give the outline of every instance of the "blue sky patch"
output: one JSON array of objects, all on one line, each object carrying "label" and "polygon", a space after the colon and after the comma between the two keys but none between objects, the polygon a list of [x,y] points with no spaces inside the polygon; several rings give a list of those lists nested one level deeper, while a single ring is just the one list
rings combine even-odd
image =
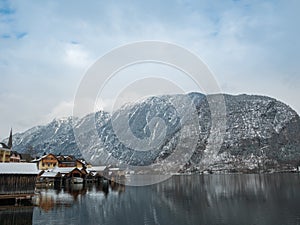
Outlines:
[{"label": "blue sky patch", "polygon": [[19,33],[15,33],[17,34],[15,35],[17,39],[21,39],[25,37],[25,35],[26,37],[28,33],[26,32],[17,32]]},{"label": "blue sky patch", "polygon": [[7,39],[11,38],[11,35],[9,34],[1,34],[1,38],[3,39]]},{"label": "blue sky patch", "polygon": [[6,1],[0,1],[0,3],[3,3],[1,4],[0,5],[0,14],[5,15],[10,15],[15,13],[15,9],[14,9],[10,7],[8,2]]}]

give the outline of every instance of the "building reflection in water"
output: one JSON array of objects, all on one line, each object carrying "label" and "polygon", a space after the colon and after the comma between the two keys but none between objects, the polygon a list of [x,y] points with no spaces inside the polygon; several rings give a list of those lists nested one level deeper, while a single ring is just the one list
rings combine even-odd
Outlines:
[{"label": "building reflection in water", "polygon": [[[37,224],[41,222],[48,218],[40,215],[50,214],[57,208],[58,210],[63,209],[71,208],[75,204],[79,202],[80,203],[81,199],[88,195],[89,195],[107,198],[110,192],[120,194],[125,191],[125,186],[116,183],[112,183],[106,182],[106,183],[82,185],[84,184],[73,184],[63,188],[57,189],[41,189],[37,190],[38,193],[33,200],[33,205],[29,201],[25,204],[20,205],[16,206],[13,204],[8,205],[6,204],[0,204],[0,225],[24,225]],[[42,221],[37,220],[32,218],[34,214],[39,218],[43,218]]]},{"label": "building reflection in water", "polygon": [[107,197],[110,191],[115,192],[120,194],[125,191],[125,186],[121,184],[115,183],[104,182],[99,184],[86,184],[88,185],[80,184],[74,184],[58,189],[42,189],[38,190],[39,193],[35,202],[38,207],[45,212],[49,211],[56,207],[70,207],[77,202],[81,200],[81,198],[88,194],[101,194],[105,197]]},{"label": "building reflection in water", "polygon": [[34,207],[32,206],[0,206],[0,224],[3,225],[23,225],[32,224],[33,214]]},{"label": "building reflection in water", "polygon": [[98,185],[79,185],[66,187],[62,189],[56,189],[40,190],[39,199],[39,207],[34,207],[33,214],[23,210],[16,212],[7,210],[1,213],[1,224],[19,224],[16,218],[32,219],[32,224],[37,225],[53,224],[57,225],[72,224],[107,224],[111,225],[128,224],[132,225],[145,224],[184,224],[188,225],[199,224],[299,224],[300,212],[299,208],[300,194],[300,174],[274,174],[252,175],[238,174],[236,175],[215,175],[175,176],[170,179],[158,184],[140,187],[126,186],[126,192],[124,186],[114,183],[102,183]]},{"label": "building reflection in water", "polygon": [[[105,184],[95,187],[89,191],[82,198],[78,197],[76,202],[69,208],[53,211],[49,214],[40,216],[41,221],[45,222],[45,219],[50,217],[52,221],[58,224],[64,224],[73,218],[72,224],[107,224],[111,225],[128,224],[132,225],[145,224],[184,224],[188,225],[197,224],[294,224],[300,217],[299,205],[300,195],[299,191],[300,185],[299,175],[295,174],[265,174],[261,175],[255,174],[250,175],[242,174],[237,174],[233,175],[215,175],[175,176],[168,180],[154,185],[139,187],[127,186],[124,194],[118,195],[124,191],[124,187],[113,183],[109,186]],[[62,218],[57,221],[56,218]]]}]

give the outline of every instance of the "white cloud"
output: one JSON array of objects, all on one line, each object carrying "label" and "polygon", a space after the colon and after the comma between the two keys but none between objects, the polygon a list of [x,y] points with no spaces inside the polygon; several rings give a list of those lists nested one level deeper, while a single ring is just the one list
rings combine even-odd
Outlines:
[{"label": "white cloud", "polygon": [[90,63],[91,65],[91,60],[87,51],[83,49],[83,47],[78,44],[67,44],[65,47],[65,55],[64,60],[67,64],[68,65],[77,68],[87,68]]},{"label": "white cloud", "polygon": [[53,120],[55,118],[68,117],[72,115],[73,108],[74,102],[72,101],[62,101],[52,109],[50,113],[49,113],[44,117],[42,118],[41,123],[49,122]]},{"label": "white cloud", "polygon": [[[128,42],[153,39],[175,42],[191,50],[199,55],[215,73],[217,79],[226,92],[233,93],[253,93],[269,95],[283,100],[300,112],[300,104],[295,96],[299,96],[299,65],[300,51],[298,22],[300,18],[298,11],[300,2],[296,0],[287,2],[283,1],[225,1],[220,4],[213,1],[174,1],[126,2],[115,2],[93,1],[88,4],[84,2],[34,1],[14,1],[9,3],[14,10],[8,15],[0,15],[0,78],[3,85],[0,91],[0,102],[6,104],[2,109],[0,120],[0,138],[7,135],[7,130],[12,125],[18,130],[28,128],[39,123],[61,115],[66,116],[70,111],[71,103],[81,78],[86,70],[96,59],[112,49]],[[102,104],[105,109],[105,104],[109,105],[111,101],[108,97]],[[24,37],[18,39],[16,34],[27,33]],[[5,34],[10,34],[10,38],[1,38]]]}]

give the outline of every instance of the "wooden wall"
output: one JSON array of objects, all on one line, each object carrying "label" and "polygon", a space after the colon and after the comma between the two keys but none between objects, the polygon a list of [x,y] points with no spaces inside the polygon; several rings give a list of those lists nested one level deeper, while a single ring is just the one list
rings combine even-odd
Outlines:
[{"label": "wooden wall", "polygon": [[34,193],[36,180],[37,175],[17,175],[1,174],[0,177],[0,195],[4,195],[23,194],[30,194]]}]

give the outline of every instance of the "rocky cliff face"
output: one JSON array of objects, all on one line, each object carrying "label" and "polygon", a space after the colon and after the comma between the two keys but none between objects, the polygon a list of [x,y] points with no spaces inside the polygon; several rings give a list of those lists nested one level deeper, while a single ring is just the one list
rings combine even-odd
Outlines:
[{"label": "rocky cliff face", "polygon": [[241,171],[246,170],[263,171],[267,171],[271,168],[277,170],[292,169],[285,164],[291,164],[295,165],[299,164],[300,154],[300,122],[299,117],[295,111],[283,103],[271,98],[260,96],[255,96],[243,95],[235,96],[225,95],[226,107],[227,114],[226,129],[224,141],[215,162],[210,166],[212,170],[218,170]]},{"label": "rocky cliff face", "polygon": [[[206,150],[215,146],[209,146],[209,137],[219,138],[212,130],[212,114],[209,99],[215,96],[207,96],[197,93],[191,93],[186,96],[180,95],[152,97],[133,105],[126,105],[112,115],[105,112],[98,112],[79,119],[73,120],[76,135],[74,135],[71,118],[54,120],[47,125],[35,127],[23,133],[14,135],[14,150],[23,152],[33,148],[40,154],[48,152],[67,154],[73,154],[79,156],[83,155],[95,163],[121,163],[144,166],[166,159],[173,154],[178,144],[185,151],[192,151],[184,161],[181,172],[205,170],[212,171],[267,171],[271,169],[279,170],[290,165],[296,165],[300,160],[300,119],[296,112],[283,103],[269,97],[242,95],[235,96],[227,95],[221,95],[224,99],[226,108],[225,118],[215,121],[218,125],[225,121],[222,142],[217,152],[211,157],[206,157]],[[189,112],[178,112],[185,110],[184,105],[193,103],[198,121],[193,130],[186,130],[186,124],[190,122]],[[195,141],[194,149],[187,149]],[[179,102],[176,107],[171,103],[175,101]],[[157,140],[153,146],[153,140]],[[184,121],[181,116],[185,116]],[[143,147],[148,151],[143,151]]]}]

